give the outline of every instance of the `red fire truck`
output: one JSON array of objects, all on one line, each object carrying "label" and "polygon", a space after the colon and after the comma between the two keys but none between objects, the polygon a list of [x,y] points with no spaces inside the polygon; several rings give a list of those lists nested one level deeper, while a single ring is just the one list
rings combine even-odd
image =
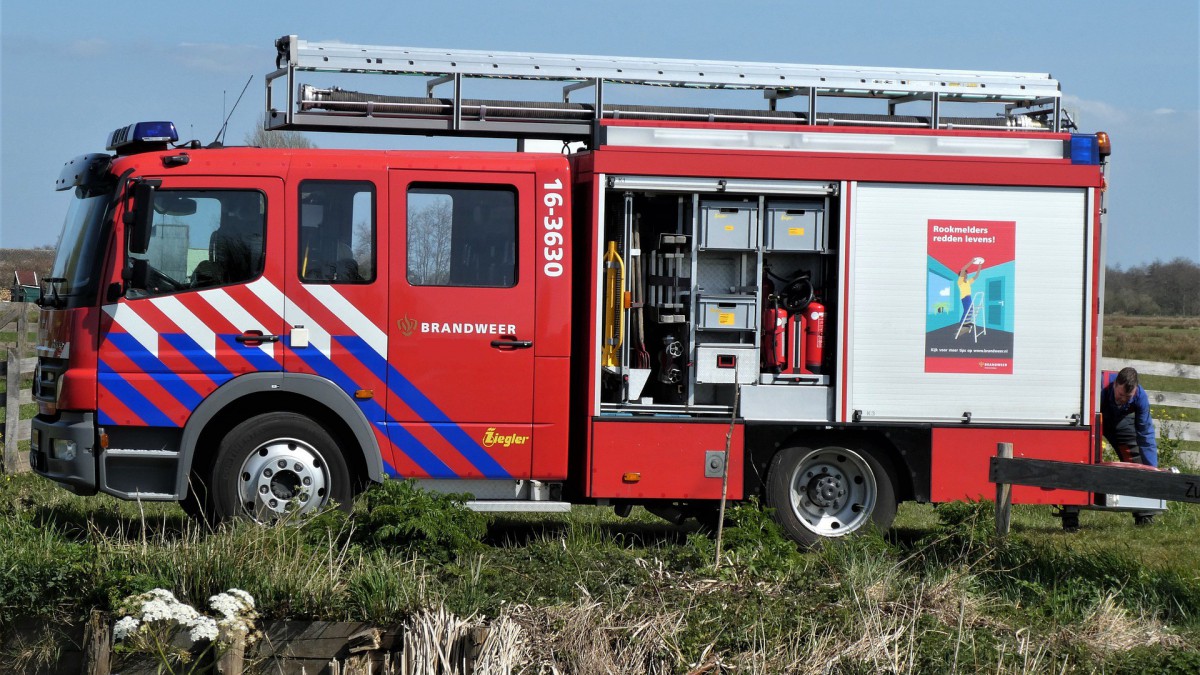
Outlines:
[{"label": "red fire truck", "polygon": [[[86,154],[66,164],[56,187],[74,192],[40,318],[32,465],[38,473],[79,494],[106,493],[127,499],[176,500],[217,520],[242,515],[262,520],[350,501],[357,491],[386,477],[412,478],[428,489],[469,493],[480,510],[555,511],[581,503],[645,507],[669,518],[703,514],[721,499],[764,498],[788,533],[804,544],[891,522],[899,501],[940,502],[991,496],[987,465],[999,442],[1013,442],[1016,456],[1089,464],[1099,461],[1097,402],[1106,135],[1072,133],[1057,83],[1046,74],[884,69],[394,48],[311,42],[288,36],[278,40],[278,69],[266,77],[269,129],[518,139],[518,152],[233,148],[179,142],[170,122],[136,123],[112,133],[106,154]],[[1015,502],[1090,506],[1091,493],[1017,487]],[[732,96],[754,96],[757,105],[729,107]],[[467,86],[498,98],[467,98]],[[361,80],[387,92],[362,93]],[[529,152],[540,140],[556,152]]]}]

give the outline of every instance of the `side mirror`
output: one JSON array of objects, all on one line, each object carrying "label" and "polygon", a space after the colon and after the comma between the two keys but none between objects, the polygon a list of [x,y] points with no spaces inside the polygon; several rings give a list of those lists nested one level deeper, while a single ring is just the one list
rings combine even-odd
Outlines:
[{"label": "side mirror", "polygon": [[126,217],[125,221],[128,228],[128,249],[130,253],[143,254],[148,250],[152,229],[154,212],[153,205],[156,186],[148,182],[139,182],[133,186],[133,210]]},{"label": "side mirror", "polygon": [[144,259],[132,259],[130,267],[126,269],[124,275],[125,279],[128,283],[128,290],[147,290],[150,282],[150,269],[148,261]]}]

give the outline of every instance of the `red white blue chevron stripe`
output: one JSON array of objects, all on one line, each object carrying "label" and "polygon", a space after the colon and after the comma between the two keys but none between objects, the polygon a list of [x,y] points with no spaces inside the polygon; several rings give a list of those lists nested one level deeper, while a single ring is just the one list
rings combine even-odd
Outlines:
[{"label": "red white blue chevron stripe", "polygon": [[[284,371],[314,374],[332,381],[355,400],[373,429],[384,455],[385,468],[392,476],[450,478],[510,478],[514,475],[387,360],[387,332],[331,285],[301,285],[297,302],[264,277],[247,285],[200,291],[182,296],[165,296],[105,305],[99,365],[99,424],[181,428],[201,401],[226,382],[246,373]],[[246,330],[257,330],[265,334],[281,334],[286,326],[303,326],[309,331],[308,345],[294,347],[288,335],[281,341],[248,346],[235,341]],[[395,420],[395,411],[411,411],[421,424],[402,425]],[[353,398],[357,390],[374,390],[375,398]]]}]

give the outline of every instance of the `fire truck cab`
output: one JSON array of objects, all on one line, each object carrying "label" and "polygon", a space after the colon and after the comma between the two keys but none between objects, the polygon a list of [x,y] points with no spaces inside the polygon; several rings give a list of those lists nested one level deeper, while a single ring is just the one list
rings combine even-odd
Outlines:
[{"label": "fire truck cab", "polygon": [[[175,500],[216,520],[244,515],[263,520],[349,502],[370,481],[411,477],[430,489],[468,493],[479,510],[565,511],[573,503],[640,504],[671,519],[708,513],[721,501],[761,496],[790,535],[804,544],[890,523],[898,502],[976,499],[990,494],[986,465],[998,442],[1013,442],[1017,456],[1098,462],[1096,411],[1106,135],[1068,133],[1057,82],[1040,74],[913,71],[421,50],[312,43],[288,36],[280,39],[278,69],[267,77],[269,129],[504,137],[580,144],[563,153],[229,148],[181,144],[170,122],[140,123],[114,131],[105,154],[84,155],[65,165],[57,188],[74,192],[40,321],[32,464],[37,472],[82,495],[100,491],[128,499]],[[604,94],[616,85],[697,86],[764,92],[768,110],[615,104]],[[563,82],[563,102],[466,99],[461,89],[471,79]],[[426,95],[370,94],[298,82],[330,73],[423,77]],[[1015,502],[1087,505],[1087,492],[1016,488]],[[824,101],[886,101],[887,114],[821,111]],[[1005,106],[998,117],[949,117],[941,108],[981,103]],[[929,114],[899,115],[895,106],[916,102]],[[593,91],[589,103],[571,103],[572,91]],[[448,84],[453,96],[434,99],[433,88]],[[784,110],[794,96],[808,107]]]}]

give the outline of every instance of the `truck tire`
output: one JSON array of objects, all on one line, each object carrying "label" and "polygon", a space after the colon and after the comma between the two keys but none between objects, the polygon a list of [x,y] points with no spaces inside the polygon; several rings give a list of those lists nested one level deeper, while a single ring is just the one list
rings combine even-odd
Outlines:
[{"label": "truck tire", "polygon": [[353,490],[347,464],[333,437],[314,420],[299,414],[287,412],[272,412],[247,419],[233,428],[220,443],[209,483],[207,512],[214,524],[236,517],[246,517],[259,522],[272,522],[285,517],[303,516],[317,511],[334,502],[345,511],[352,509]]},{"label": "truck tire", "polygon": [[774,517],[789,536],[804,547],[811,547],[826,539],[848,535],[862,530],[871,524],[881,529],[889,528],[895,516],[897,506],[893,478],[882,462],[869,451],[829,446],[820,448],[790,447],[779,451],[772,460],[766,483],[766,502],[774,511]]}]

